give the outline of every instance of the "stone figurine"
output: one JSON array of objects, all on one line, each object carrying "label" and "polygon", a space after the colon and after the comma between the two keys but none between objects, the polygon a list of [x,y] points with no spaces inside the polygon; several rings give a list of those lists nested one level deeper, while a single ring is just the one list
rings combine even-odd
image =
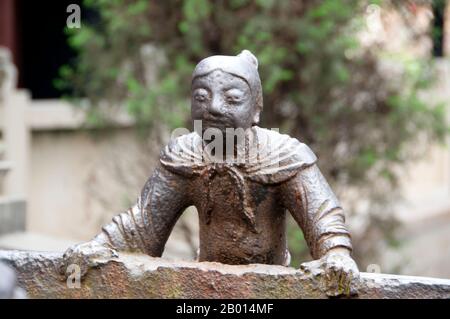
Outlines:
[{"label": "stone figurine", "polygon": [[[159,164],[145,185],[135,205],[126,212],[114,217],[93,240],[70,248],[65,254],[65,265],[79,264],[84,275],[94,256],[116,257],[118,251],[139,252],[156,257],[161,257],[166,242],[177,220],[187,207],[196,206],[199,215],[200,231],[200,243],[198,260],[238,265],[257,263],[289,266],[290,255],[287,249],[286,228],[286,212],[290,213],[301,228],[314,261],[301,265],[303,270],[308,271],[318,266],[322,269],[331,295],[338,295],[350,291],[351,282],[359,275],[357,265],[351,257],[352,246],[350,234],[345,224],[344,212],[317,165],[317,158],[308,146],[289,136],[257,126],[263,107],[262,88],[257,68],[259,63],[253,54],[245,50],[237,56],[213,56],[203,59],[196,67],[193,73],[191,87],[191,113],[193,121],[201,123],[201,128],[173,139],[161,152]],[[224,141],[232,130],[243,132],[241,139],[223,152],[211,149],[210,144]]]}]

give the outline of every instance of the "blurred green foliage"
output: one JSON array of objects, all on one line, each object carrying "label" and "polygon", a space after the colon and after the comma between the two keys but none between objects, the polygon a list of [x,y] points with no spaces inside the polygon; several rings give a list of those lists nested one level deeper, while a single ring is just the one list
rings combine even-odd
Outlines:
[{"label": "blurred green foliage", "polygon": [[[378,233],[391,230],[392,223],[383,217],[388,212],[385,204],[395,193],[399,172],[397,167],[425,150],[426,140],[442,139],[448,131],[444,118],[445,105],[429,105],[419,94],[432,83],[433,74],[429,61],[385,54],[376,48],[369,50],[360,47],[355,35],[365,26],[362,17],[368,5],[383,5],[385,1],[355,0],[277,0],[233,0],[227,1],[187,0],[150,1],[146,0],[86,0],[84,6],[98,12],[100,20],[90,25],[84,24],[81,29],[68,30],[71,44],[79,53],[75,65],[61,68],[60,87],[69,86],[75,90],[75,96],[88,98],[87,108],[92,122],[98,125],[106,122],[114,109],[126,108],[144,128],[163,122],[170,127],[187,125],[189,117],[190,76],[195,64],[203,58],[215,54],[235,55],[244,49],[249,49],[258,57],[264,93],[264,109],[261,127],[277,127],[309,144],[319,156],[319,166],[336,189],[358,188],[360,195],[369,199],[375,221],[366,227],[379,227]],[[381,71],[380,62],[401,66],[400,75],[393,79]],[[291,245],[294,257],[305,251],[304,246]],[[149,64],[157,64],[152,77],[147,74]],[[290,237],[299,239],[301,234],[289,231]],[[360,251],[360,256],[369,256],[369,251]]]}]

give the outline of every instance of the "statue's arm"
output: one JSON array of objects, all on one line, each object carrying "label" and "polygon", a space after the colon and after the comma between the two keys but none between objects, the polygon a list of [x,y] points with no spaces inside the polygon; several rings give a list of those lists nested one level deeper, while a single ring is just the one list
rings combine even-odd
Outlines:
[{"label": "statue's arm", "polygon": [[313,258],[318,259],[324,256],[328,251],[338,248],[350,251],[351,253],[352,247],[350,235],[345,224],[345,218],[344,213],[336,197],[320,171],[316,164],[314,164],[301,170],[292,178],[284,184],[282,194],[285,207],[289,210],[302,230]]},{"label": "statue's arm", "polygon": [[190,204],[187,194],[189,180],[183,176],[172,173],[167,170],[160,165],[155,170],[153,174],[146,183],[135,205],[125,212],[118,215],[113,218],[112,222],[103,227],[102,232],[93,239],[96,243],[121,251],[133,251],[145,253],[151,256],[158,257],[162,255],[166,242],[176,222],[182,213]]}]

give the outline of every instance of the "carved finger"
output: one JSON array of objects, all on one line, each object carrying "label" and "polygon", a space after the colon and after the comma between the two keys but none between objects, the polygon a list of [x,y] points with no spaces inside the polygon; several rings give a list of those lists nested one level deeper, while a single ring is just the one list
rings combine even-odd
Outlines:
[{"label": "carved finger", "polygon": [[333,266],[332,266],[327,269],[326,274],[327,291],[327,295],[332,296],[337,296],[338,291],[339,287],[339,274],[338,276],[337,269]]},{"label": "carved finger", "polygon": [[353,274],[351,271],[344,271],[346,270],[342,271],[342,294],[346,296],[350,296],[351,283]]},{"label": "carved finger", "polygon": [[302,263],[299,268],[301,270],[306,273],[311,272],[313,268],[314,269],[319,268],[321,265],[321,261],[319,260],[314,260],[314,261]]}]

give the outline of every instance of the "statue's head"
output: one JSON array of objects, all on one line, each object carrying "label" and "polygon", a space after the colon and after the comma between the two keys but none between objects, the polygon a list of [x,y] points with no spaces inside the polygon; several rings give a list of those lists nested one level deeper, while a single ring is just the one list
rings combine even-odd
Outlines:
[{"label": "statue's head", "polygon": [[213,56],[203,59],[196,67],[193,73],[191,91],[191,108],[192,120],[201,120],[203,129],[216,128],[223,130],[227,128],[241,128],[246,129],[254,125],[258,124],[263,105],[262,92],[261,84],[257,68],[258,62],[255,56],[249,50],[245,50],[236,56]]}]

